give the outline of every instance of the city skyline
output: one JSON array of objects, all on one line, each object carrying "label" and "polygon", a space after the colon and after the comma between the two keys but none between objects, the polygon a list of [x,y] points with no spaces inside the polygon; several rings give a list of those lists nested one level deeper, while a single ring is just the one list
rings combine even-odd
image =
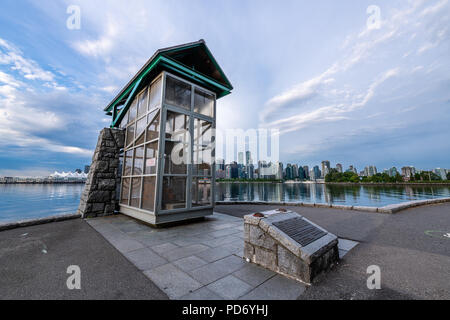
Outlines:
[{"label": "city skyline", "polygon": [[324,179],[327,174],[334,170],[340,173],[347,172],[351,172],[356,174],[360,177],[371,177],[381,173],[385,173],[392,177],[396,176],[397,174],[409,179],[419,172],[432,172],[437,175],[443,180],[448,180],[446,176],[450,173],[450,169],[438,167],[432,168],[417,168],[412,165],[401,165],[398,170],[396,166],[381,169],[374,165],[367,165],[359,169],[353,165],[346,167],[341,163],[336,163],[334,167],[332,162],[326,159],[320,162],[321,168],[318,164],[306,165],[300,162],[290,162],[286,163],[281,161],[273,161],[258,160],[255,166],[252,160],[251,152],[246,150],[244,162],[244,152],[238,152],[237,161],[226,162],[224,159],[216,159],[216,179],[257,179],[290,180],[298,179],[303,180],[315,180]]},{"label": "city skyline", "polygon": [[449,111],[450,83],[449,66],[450,26],[450,2],[446,0],[377,1],[380,17],[376,26],[371,25],[368,7],[375,4],[368,0],[349,2],[326,1],[321,3],[293,1],[257,3],[236,1],[220,3],[197,1],[172,5],[166,1],[112,1],[102,7],[94,1],[80,0],[76,4],[80,9],[80,29],[67,28],[69,1],[24,1],[3,1],[0,18],[0,134],[5,138],[1,140],[0,175],[41,175],[70,169],[91,160],[99,131],[110,124],[110,119],[102,110],[107,104],[158,48],[204,39],[234,85],[233,94],[223,98],[217,105],[217,129],[278,129],[280,134],[279,159],[285,163],[298,161],[319,165],[323,159],[332,159],[346,165],[350,160],[359,170],[370,162],[380,168],[413,164],[421,168],[450,167]]}]

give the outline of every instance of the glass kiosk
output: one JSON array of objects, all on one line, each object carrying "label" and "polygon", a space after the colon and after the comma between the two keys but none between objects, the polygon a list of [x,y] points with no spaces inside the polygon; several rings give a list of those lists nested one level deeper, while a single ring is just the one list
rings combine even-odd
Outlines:
[{"label": "glass kiosk", "polygon": [[193,43],[159,50],[155,54],[105,110],[114,117],[111,126],[125,130],[125,140],[123,154],[120,194],[120,212],[151,224],[157,225],[204,217],[213,213],[215,194],[215,156],[216,100],[231,92],[232,87],[206,46],[204,40]]}]

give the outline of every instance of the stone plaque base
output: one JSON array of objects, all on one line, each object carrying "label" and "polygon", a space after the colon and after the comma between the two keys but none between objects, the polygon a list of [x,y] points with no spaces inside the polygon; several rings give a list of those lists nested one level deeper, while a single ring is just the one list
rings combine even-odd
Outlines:
[{"label": "stone plaque base", "polygon": [[[244,228],[245,236],[244,257],[251,262],[257,264],[273,271],[306,283],[311,283],[316,276],[332,267],[339,259],[338,238],[324,229],[298,214],[291,211],[275,210],[244,216]],[[298,229],[282,227],[295,222],[299,225]]]}]

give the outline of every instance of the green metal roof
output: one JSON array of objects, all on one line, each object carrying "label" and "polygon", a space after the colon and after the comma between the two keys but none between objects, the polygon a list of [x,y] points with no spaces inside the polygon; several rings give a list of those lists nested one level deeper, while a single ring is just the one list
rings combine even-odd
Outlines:
[{"label": "green metal roof", "polygon": [[[199,41],[157,50],[155,53],[139,71],[119,93],[108,105],[104,110],[110,115],[113,115],[113,122],[112,126],[116,125],[121,119],[139,90],[139,85],[145,85],[142,81],[149,73],[159,67],[174,73],[205,86],[213,91],[217,94],[218,99],[230,93],[233,88],[229,81],[206,45],[204,39]],[[117,116],[116,106],[126,99],[126,103]]]}]

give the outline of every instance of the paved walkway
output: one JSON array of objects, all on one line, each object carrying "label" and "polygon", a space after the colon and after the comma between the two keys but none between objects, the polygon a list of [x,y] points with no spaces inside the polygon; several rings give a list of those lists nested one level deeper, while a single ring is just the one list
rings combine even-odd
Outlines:
[{"label": "paved walkway", "polygon": [[[327,274],[318,284],[311,287],[302,295],[301,299],[450,299],[450,238],[444,235],[450,233],[450,203],[407,209],[396,214],[385,214],[322,208],[298,207],[285,207],[302,215],[340,237],[361,242],[358,246],[347,255],[335,269]],[[215,210],[239,217],[252,212],[274,209],[279,207],[274,206],[243,205],[217,206]],[[377,264],[381,270],[381,290],[369,290],[366,284],[368,276],[366,267]]]},{"label": "paved walkway", "polygon": [[[0,299],[147,299],[156,300],[163,299],[168,299],[167,295],[155,285],[97,232],[81,219],[62,221],[0,232]],[[72,265],[80,266],[81,273],[81,290],[69,290],[66,284],[68,277],[67,268]]]},{"label": "paved walkway", "polygon": [[[305,290],[305,285],[255,265],[245,262],[242,257],[243,247],[243,220],[232,216],[217,213],[212,217],[208,217],[203,221],[191,224],[161,229],[154,229],[124,215],[86,220],[133,263],[162,290],[172,299],[212,300],[231,299],[277,299],[282,300],[297,299]],[[356,243],[344,240],[340,245],[340,254],[345,255]]]}]

